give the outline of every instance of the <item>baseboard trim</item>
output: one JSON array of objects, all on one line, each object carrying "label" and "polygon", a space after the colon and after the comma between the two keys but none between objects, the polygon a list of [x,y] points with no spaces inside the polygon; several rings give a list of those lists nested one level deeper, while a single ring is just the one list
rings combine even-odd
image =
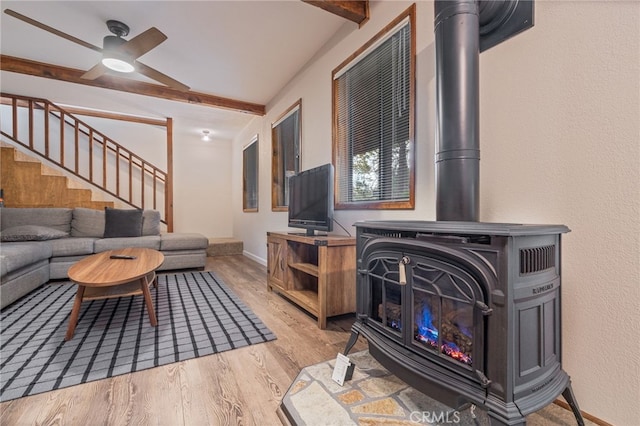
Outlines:
[{"label": "baseboard trim", "polygon": [[[584,412],[585,411],[580,410],[582,414],[583,418],[584,418],[598,425],[603,426],[613,426],[613,425],[588,413]],[[558,399],[556,399],[553,403],[569,411],[573,411],[572,410],[568,403],[562,400]]]},{"label": "baseboard trim", "polygon": [[266,260],[255,255],[251,253],[246,250],[243,250],[243,255],[263,265],[263,266],[267,266],[267,262]]}]

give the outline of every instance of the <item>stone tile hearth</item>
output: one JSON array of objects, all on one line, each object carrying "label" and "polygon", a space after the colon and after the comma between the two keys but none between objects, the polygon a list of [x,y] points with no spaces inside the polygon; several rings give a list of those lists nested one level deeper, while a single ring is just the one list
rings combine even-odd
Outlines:
[{"label": "stone tile hearth", "polygon": [[[350,361],[356,365],[352,380],[346,381],[342,387],[331,379],[335,359],[304,368],[296,378],[283,398],[279,411],[279,415],[285,424],[315,426],[342,426],[353,425],[366,426],[415,425],[419,424],[436,425],[489,425],[489,418],[486,413],[478,407],[467,406],[456,410],[441,403],[417,391],[393,375],[376,361],[367,351],[350,354]],[[527,424],[535,426],[549,425],[575,425],[575,419],[572,413],[552,403],[551,405],[527,417]],[[586,425],[594,425],[587,420]]]}]

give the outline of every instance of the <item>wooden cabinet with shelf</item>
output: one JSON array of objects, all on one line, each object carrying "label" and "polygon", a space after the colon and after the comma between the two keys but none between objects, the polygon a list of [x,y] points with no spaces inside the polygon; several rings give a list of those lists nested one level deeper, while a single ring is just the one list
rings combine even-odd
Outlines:
[{"label": "wooden cabinet with shelf", "polygon": [[275,290],[316,317],[320,329],[326,328],[327,317],[354,312],[356,295],[355,289],[356,275],[355,238],[340,236],[308,236],[292,233],[267,232],[268,257],[268,276],[267,287],[269,291]]}]

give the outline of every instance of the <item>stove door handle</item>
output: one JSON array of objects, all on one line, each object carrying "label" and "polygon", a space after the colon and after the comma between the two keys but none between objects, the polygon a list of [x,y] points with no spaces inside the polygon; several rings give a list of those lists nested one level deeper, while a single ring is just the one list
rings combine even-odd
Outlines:
[{"label": "stove door handle", "polygon": [[408,256],[404,256],[400,259],[399,264],[399,284],[402,285],[406,285],[407,283],[406,275],[406,271],[405,264],[406,266],[409,262],[410,264],[410,259]]},{"label": "stove door handle", "polygon": [[475,372],[476,375],[479,379],[483,388],[486,388],[490,386],[491,382],[485,375],[484,373],[479,370],[476,369]]},{"label": "stove door handle", "polygon": [[492,308],[491,308],[483,302],[478,300],[475,304],[481,311],[483,316],[488,316],[492,314],[493,310]]}]

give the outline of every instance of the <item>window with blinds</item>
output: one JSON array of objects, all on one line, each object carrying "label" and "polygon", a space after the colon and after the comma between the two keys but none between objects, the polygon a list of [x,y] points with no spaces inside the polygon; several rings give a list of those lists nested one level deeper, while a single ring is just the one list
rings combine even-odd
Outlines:
[{"label": "window with blinds", "polygon": [[336,208],[348,209],[353,208],[403,209],[414,208],[413,126],[414,104],[415,47],[414,24],[415,6],[412,6],[372,40],[333,72],[334,134],[333,154],[336,180]]},{"label": "window with blinds", "polygon": [[243,212],[258,212],[258,206],[258,136],[256,135],[248,145],[243,150]]},{"label": "window with blinds", "polygon": [[301,128],[301,115],[302,101],[300,99],[286,111],[272,125],[272,211],[288,211],[288,190],[289,186],[288,181],[290,177],[296,174],[300,171],[300,150]]}]

